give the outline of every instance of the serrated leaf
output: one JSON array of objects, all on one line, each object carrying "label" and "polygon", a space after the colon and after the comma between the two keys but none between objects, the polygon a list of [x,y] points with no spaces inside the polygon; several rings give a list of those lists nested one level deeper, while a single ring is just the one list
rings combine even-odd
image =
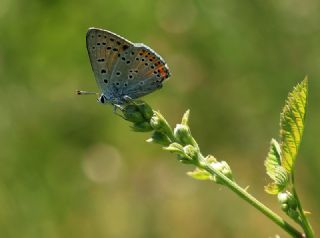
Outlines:
[{"label": "serrated leaf", "polygon": [[277,194],[281,192],[285,189],[288,182],[288,178],[289,177],[285,176],[286,172],[282,167],[279,167],[283,169],[285,173],[281,174],[278,176],[276,181],[268,184],[269,185],[265,186],[265,191],[270,194]]},{"label": "serrated leaf", "polygon": [[279,143],[274,139],[272,139],[270,144],[270,148],[264,164],[266,168],[267,173],[272,180],[275,180],[276,176],[276,167],[282,166],[281,165],[281,151]]},{"label": "serrated leaf", "polygon": [[277,194],[283,191],[286,187],[288,183],[288,174],[286,170],[282,167],[280,166],[276,166],[274,174],[275,174],[274,178],[274,182],[270,183],[266,186],[265,187],[265,191],[270,194]]},{"label": "serrated leaf", "polygon": [[306,111],[307,98],[308,90],[308,81],[306,77],[301,83],[297,85],[291,93],[289,93],[285,106],[281,114],[280,121],[280,134],[282,158],[282,166],[290,173],[293,169],[300,144],[303,132],[304,126],[304,122]]},{"label": "serrated leaf", "polygon": [[282,190],[279,185],[278,185],[273,182],[274,183],[269,183],[268,185],[264,187],[266,192],[270,194],[274,195],[278,194]]},{"label": "serrated leaf", "polygon": [[187,176],[188,175],[193,178],[199,180],[210,180],[212,177],[210,173],[204,170],[197,168],[193,171],[187,172]]},{"label": "serrated leaf", "polygon": [[277,166],[275,169],[275,175],[274,182],[282,188],[286,187],[287,183],[288,185],[289,177],[287,171],[281,166]]},{"label": "serrated leaf", "polygon": [[274,181],[265,187],[265,191],[271,194],[276,194],[283,190],[287,185],[289,180],[288,175],[286,169],[282,167],[281,162],[282,161],[281,156],[281,152],[279,143],[274,139],[272,139],[270,145],[270,147],[269,152],[265,161],[265,165],[267,172],[268,176]]}]

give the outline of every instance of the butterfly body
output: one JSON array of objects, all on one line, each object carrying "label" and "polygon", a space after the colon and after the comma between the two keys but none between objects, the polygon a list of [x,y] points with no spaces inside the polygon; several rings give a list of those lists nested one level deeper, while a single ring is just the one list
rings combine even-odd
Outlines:
[{"label": "butterfly body", "polygon": [[139,43],[133,43],[118,35],[109,31],[96,28],[89,28],[86,38],[87,48],[91,64],[95,77],[97,83],[101,91],[101,97],[97,100],[103,103],[109,103],[113,105],[121,105],[126,103],[128,98],[135,99],[148,94],[162,87],[162,82],[170,76],[169,69],[162,57],[146,45]]}]

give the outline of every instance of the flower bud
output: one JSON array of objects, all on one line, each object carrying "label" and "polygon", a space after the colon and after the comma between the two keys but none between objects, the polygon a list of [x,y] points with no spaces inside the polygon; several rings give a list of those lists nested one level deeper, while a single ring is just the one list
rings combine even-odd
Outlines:
[{"label": "flower bud", "polygon": [[288,211],[290,209],[295,210],[297,209],[297,202],[295,198],[289,191],[284,191],[286,192],[280,192],[278,195],[278,200],[281,205],[286,205],[288,206],[284,206]]},{"label": "flower bud", "polygon": [[192,145],[197,148],[198,148],[198,146],[191,134],[191,132],[188,126],[181,124],[177,124],[174,130],[174,136],[177,141],[183,145]]},{"label": "flower bud", "polygon": [[284,191],[286,192],[282,192],[278,193],[278,200],[281,206],[281,209],[290,217],[296,221],[298,221],[299,222],[301,218],[300,215],[300,214],[297,209],[298,208],[298,204],[296,199],[295,198],[289,191]]},{"label": "flower bud", "polygon": [[288,204],[284,203],[282,204],[280,205],[282,206],[280,206],[283,211],[286,212],[290,209],[289,208]]},{"label": "flower bud", "polygon": [[[227,163],[228,162],[222,161],[221,162],[217,162],[211,163],[211,167],[220,172],[224,175],[231,180],[233,180],[233,178],[231,169]],[[222,179],[217,175],[215,174],[213,177],[213,181],[219,184],[223,184],[224,183]]]},{"label": "flower bud", "polygon": [[283,204],[287,203],[288,199],[288,195],[289,196],[286,192],[280,192],[278,195],[278,201],[282,204]]},{"label": "flower bud", "polygon": [[146,141],[151,143],[151,142],[159,144],[166,146],[168,146],[171,142],[169,138],[164,134],[160,132],[156,131],[154,131],[154,132],[151,137],[152,138],[150,138]]},{"label": "flower bud", "polygon": [[153,115],[153,111],[151,107],[146,103],[144,101],[140,101],[136,104],[139,110],[142,114],[145,119],[145,120],[149,122]]},{"label": "flower bud", "polygon": [[125,119],[131,122],[136,123],[144,122],[145,120],[145,119],[137,106],[133,104],[130,104],[125,106],[123,111],[123,115]]},{"label": "flower bud", "polygon": [[187,157],[193,159],[191,160],[197,161],[198,159],[198,150],[194,147],[191,145],[186,145],[188,146],[184,146],[183,149],[184,152]]},{"label": "flower bud", "polygon": [[188,147],[182,147],[179,143],[173,142],[175,143],[171,143],[168,147],[164,147],[163,149],[171,152],[176,154],[178,158],[179,161],[186,164],[194,164],[194,161],[192,157],[189,156],[195,156],[194,150],[192,148]]},{"label": "flower bud", "polygon": [[154,130],[161,132],[167,136],[170,140],[173,140],[173,136],[171,127],[170,126],[163,116],[162,117],[161,113],[154,111],[153,115],[150,121],[150,124]]},{"label": "flower bud", "polygon": [[134,123],[133,126],[131,126],[132,129],[137,132],[145,132],[152,131],[153,129],[150,124],[150,123],[143,121],[145,122]]},{"label": "flower bud", "polygon": [[206,162],[210,164],[218,161],[217,160],[213,155],[207,155],[205,159]]},{"label": "flower bud", "polygon": [[122,110],[124,118],[127,120],[135,123],[136,122],[140,122],[145,121],[149,122],[153,114],[153,112],[151,108],[148,104],[141,100],[136,100],[138,101],[133,101],[124,106],[124,109]]}]

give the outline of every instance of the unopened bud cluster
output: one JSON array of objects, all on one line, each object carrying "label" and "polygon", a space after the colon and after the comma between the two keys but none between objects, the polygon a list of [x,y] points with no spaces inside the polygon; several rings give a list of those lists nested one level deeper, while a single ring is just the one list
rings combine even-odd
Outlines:
[{"label": "unopened bud cluster", "polygon": [[164,148],[164,149],[174,153],[178,155],[178,158],[181,162],[186,163],[197,164],[199,160],[200,152],[197,144],[193,137],[192,137],[190,129],[188,125],[189,115],[189,109],[183,116],[181,124],[177,124],[175,128],[174,127],[173,137],[175,142],[170,144],[168,147]]},{"label": "unopened bud cluster", "polygon": [[298,204],[296,198],[288,191],[284,191],[286,192],[282,192],[278,193],[278,200],[281,205],[281,208],[287,215],[295,220],[299,220],[300,218],[300,216],[298,210]]},{"label": "unopened bud cluster", "polygon": [[166,146],[173,142],[173,135],[172,130],[167,122],[164,118],[159,112],[153,111],[149,105],[142,101],[135,101],[126,105],[122,111],[124,119],[125,119],[133,123],[132,127],[134,131],[141,132],[146,132],[153,131],[152,137],[148,139],[147,142],[151,142],[160,144]]},{"label": "unopened bud cluster", "polygon": [[[176,125],[177,126],[173,130],[160,112],[153,111],[149,105],[142,101],[137,101],[127,104],[122,111],[124,119],[125,119],[133,123],[132,127],[135,131],[142,132],[153,131],[152,136],[146,141],[163,145],[165,150],[169,151],[177,155],[179,161],[183,163],[196,165],[198,168],[203,163],[209,166],[214,170],[232,180],[232,172],[228,164],[224,161],[218,162],[212,155],[205,158],[201,155],[198,145],[192,135],[188,124],[189,118],[189,110],[184,114],[181,123]],[[191,176],[198,179],[209,179],[215,181],[216,183],[223,184],[224,179],[218,174],[211,174],[203,169],[197,168],[194,172],[187,173]]]},{"label": "unopened bud cluster", "polygon": [[129,121],[133,123],[133,127],[132,125],[133,130],[137,131],[138,132],[145,132],[152,131],[153,129],[150,124],[150,121],[153,114],[153,112],[150,106],[142,101],[135,101],[125,106],[122,110],[123,115],[124,119]]}]

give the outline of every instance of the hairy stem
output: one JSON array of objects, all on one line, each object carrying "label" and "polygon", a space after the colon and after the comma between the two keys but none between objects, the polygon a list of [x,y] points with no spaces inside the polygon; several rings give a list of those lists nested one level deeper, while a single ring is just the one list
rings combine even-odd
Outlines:
[{"label": "hairy stem", "polygon": [[[304,234],[300,232],[263,204],[236,183],[232,178],[232,172],[228,165],[222,171],[223,167],[215,167],[213,163],[219,163],[213,156],[211,160],[206,158],[201,154],[200,149],[194,138],[192,137],[190,129],[188,125],[189,109],[184,115],[181,124],[177,124],[176,128],[173,130],[160,112],[153,111],[151,107],[144,102],[140,101],[140,102],[129,105],[123,109],[125,119],[129,121],[133,122],[133,129],[140,132],[153,131],[152,137],[146,141],[153,142],[165,146],[164,149],[176,154],[181,162],[194,165],[200,169],[207,171],[212,177],[218,178],[219,182],[215,182],[225,185],[234,192],[241,198],[260,211],[293,237],[296,238],[303,238]],[[230,177],[228,177],[228,171]]]},{"label": "hairy stem", "polygon": [[301,233],[284,220],[278,215],[275,213],[269,208],[263,204],[250,194],[244,189],[240,187],[237,183],[231,180],[219,171],[215,169],[207,163],[202,155],[198,167],[204,169],[208,172],[213,175],[215,174],[220,177],[221,180],[223,180],[224,184],[234,192],[240,197],[257,209],[272,220],[274,222],[282,228],[293,237],[298,238],[303,238],[303,234]]},{"label": "hairy stem", "polygon": [[300,224],[305,232],[306,238],[313,238],[315,237],[314,232],[306,216],[304,211],[303,211],[301,203],[295,188],[294,181],[294,175],[293,172],[291,177],[292,181],[292,185],[293,183],[292,190],[293,196],[294,196],[297,202],[297,204],[301,219],[301,223]]}]

